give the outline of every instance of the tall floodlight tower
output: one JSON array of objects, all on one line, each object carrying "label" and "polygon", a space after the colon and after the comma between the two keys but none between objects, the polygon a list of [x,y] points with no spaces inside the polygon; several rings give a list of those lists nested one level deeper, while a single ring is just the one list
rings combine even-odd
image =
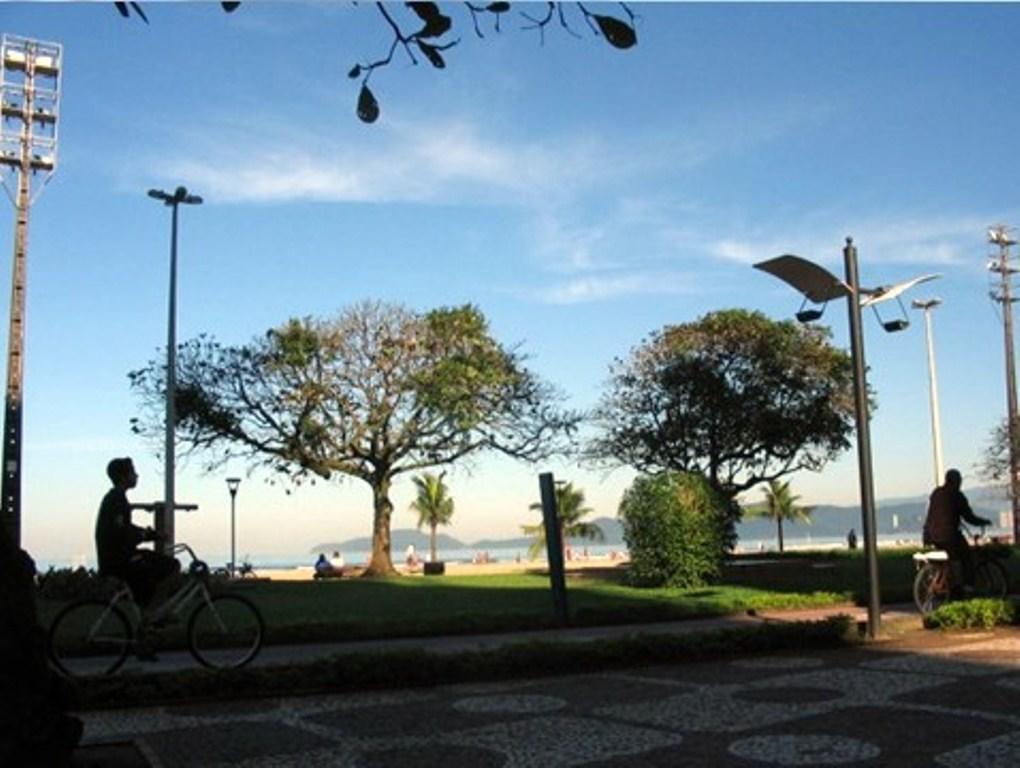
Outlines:
[{"label": "tall floodlight tower", "polygon": [[1015,359],[1013,335],[1012,304],[1015,300],[1012,291],[1012,275],[1018,270],[1010,265],[1010,247],[1016,243],[1005,226],[999,225],[988,230],[988,241],[999,249],[988,265],[989,270],[999,275],[999,284],[989,293],[992,299],[1001,304],[1004,328],[1007,399],[1007,429],[1009,445],[1010,489],[1014,542],[1020,542],[1020,478],[1017,473],[1020,468],[1020,448],[1018,431],[1020,427],[1018,422]]},{"label": "tall floodlight tower", "polygon": [[2,486],[0,502],[0,517],[15,543],[21,545],[21,486],[26,274],[29,210],[55,171],[57,159],[57,130],[62,58],[62,46],[6,34],[0,40],[0,167],[3,185],[16,210],[12,273],[2,466]]}]

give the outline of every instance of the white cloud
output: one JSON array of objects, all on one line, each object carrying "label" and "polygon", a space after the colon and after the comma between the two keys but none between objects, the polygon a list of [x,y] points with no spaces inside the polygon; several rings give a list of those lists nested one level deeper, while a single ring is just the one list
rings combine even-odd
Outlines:
[{"label": "white cloud", "polygon": [[596,253],[600,247],[604,247],[607,234],[605,228],[599,225],[589,226],[572,225],[565,222],[562,217],[552,215],[548,212],[542,212],[537,217],[531,229],[535,243],[535,252],[543,267],[549,271],[570,274],[609,268],[614,264],[602,263]]},{"label": "white cloud", "polygon": [[850,221],[843,228],[817,222],[806,234],[803,226],[787,235],[774,232],[753,234],[744,238],[705,239],[705,251],[718,259],[748,264],[785,253],[794,253],[821,263],[837,263],[840,259],[847,232],[852,233],[861,256],[873,264],[900,264],[957,265],[973,259],[981,250],[986,224],[992,218],[973,215],[946,215],[926,217],[868,217]]},{"label": "white cloud", "polygon": [[543,302],[555,304],[573,304],[612,299],[636,295],[670,295],[692,291],[690,276],[680,273],[631,273],[610,275],[586,276],[573,279],[540,293],[538,297]]},{"label": "white cloud", "polygon": [[[473,125],[457,120],[424,129],[394,121],[373,127],[373,135],[348,131],[340,136],[291,129],[265,120],[256,135],[249,125],[226,119],[189,136],[168,138],[174,146],[152,161],[156,173],[168,180],[180,180],[204,191],[210,202],[289,202],[293,201],[458,203],[531,205],[564,199],[607,175],[601,166],[605,151],[595,140],[515,142],[480,133]],[[215,144],[205,137],[216,135]]]}]

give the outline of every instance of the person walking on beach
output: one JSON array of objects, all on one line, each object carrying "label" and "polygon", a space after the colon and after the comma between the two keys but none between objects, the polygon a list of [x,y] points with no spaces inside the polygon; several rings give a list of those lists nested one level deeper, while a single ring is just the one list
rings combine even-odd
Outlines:
[{"label": "person walking on beach", "polygon": [[974,568],[971,550],[960,528],[961,520],[980,527],[992,525],[990,521],[974,514],[965,495],[961,492],[962,474],[956,469],[951,469],[946,472],[944,484],[937,487],[931,494],[923,534],[923,541],[925,545],[933,546],[946,551],[952,561],[958,561],[962,570],[964,589],[972,590],[974,586]]}]

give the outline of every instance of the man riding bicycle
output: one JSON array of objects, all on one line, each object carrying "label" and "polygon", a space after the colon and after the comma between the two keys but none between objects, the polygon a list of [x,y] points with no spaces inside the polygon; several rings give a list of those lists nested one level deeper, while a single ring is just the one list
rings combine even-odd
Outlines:
[{"label": "man riding bicycle", "polygon": [[956,469],[951,469],[946,472],[944,484],[936,488],[931,494],[923,534],[923,543],[944,550],[952,561],[959,561],[961,568],[965,590],[972,591],[974,587],[974,564],[971,550],[966,538],[960,530],[961,520],[977,526],[990,526],[992,522],[974,514],[967,499],[960,489],[962,484],[962,474]]},{"label": "man riding bicycle", "polygon": [[133,505],[128,501],[126,493],[137,485],[138,477],[131,458],[115,458],[107,465],[107,474],[114,486],[103,498],[98,514],[95,532],[99,572],[100,576],[112,576],[123,580],[128,584],[139,607],[144,608],[151,602],[160,584],[180,572],[180,565],[177,559],[137,546],[143,542],[156,540],[156,533],[152,529],[135,526],[131,520],[131,512],[143,505]]}]

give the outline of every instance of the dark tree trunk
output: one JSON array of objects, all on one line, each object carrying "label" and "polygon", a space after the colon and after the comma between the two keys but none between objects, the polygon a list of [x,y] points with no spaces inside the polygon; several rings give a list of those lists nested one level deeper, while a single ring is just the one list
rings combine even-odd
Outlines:
[{"label": "dark tree trunk", "polygon": [[397,575],[391,559],[391,521],[393,509],[393,505],[389,497],[391,478],[388,473],[379,473],[371,480],[374,506],[372,558],[365,572],[365,576],[385,577]]},{"label": "dark tree trunk", "polygon": [[778,545],[779,552],[782,553],[784,550],[783,527],[783,521],[782,517],[777,517]]}]

